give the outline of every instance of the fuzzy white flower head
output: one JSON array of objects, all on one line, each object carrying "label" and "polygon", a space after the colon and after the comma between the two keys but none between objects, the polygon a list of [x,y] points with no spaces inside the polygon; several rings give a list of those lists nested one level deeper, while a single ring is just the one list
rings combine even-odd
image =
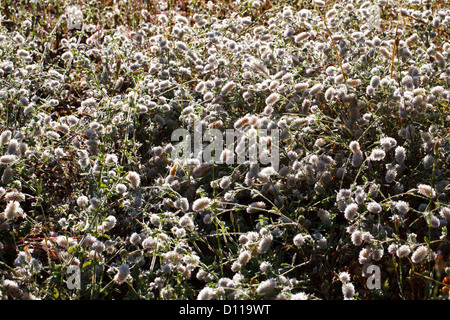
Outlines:
[{"label": "fuzzy white flower head", "polygon": [[1,177],[1,181],[3,184],[7,184],[8,182],[12,180],[14,173],[10,166],[6,167]]},{"label": "fuzzy white flower head", "polygon": [[266,116],[270,116],[273,112],[274,110],[272,106],[266,106],[263,111],[263,114]]},{"label": "fuzzy white flower head", "polygon": [[136,245],[137,245],[141,242],[141,238],[140,237],[137,233],[133,233],[130,237],[129,241],[130,241],[131,244]]},{"label": "fuzzy white flower head", "polygon": [[124,195],[126,193],[127,189],[126,185],[120,183],[118,184],[117,184],[115,189],[118,194]]},{"label": "fuzzy white flower head", "polygon": [[198,266],[200,262],[200,258],[195,254],[189,254],[191,255],[186,255],[183,257],[183,261],[187,266],[189,269],[193,269],[197,267]]},{"label": "fuzzy white flower head", "polygon": [[350,148],[352,152],[356,152],[360,150],[360,146],[358,142],[356,141],[352,141],[351,143],[350,141],[349,148]]},{"label": "fuzzy white flower head", "polygon": [[278,93],[273,93],[267,97],[265,101],[267,106],[272,106],[279,100],[280,96]]},{"label": "fuzzy white flower head", "polygon": [[231,177],[227,176],[225,177],[223,177],[220,181],[219,185],[221,189],[228,189],[232,182]]},{"label": "fuzzy white flower head", "polygon": [[393,243],[389,245],[388,248],[388,252],[392,255],[394,255],[396,252],[398,248],[398,245],[394,243]]},{"label": "fuzzy white flower head", "polygon": [[343,283],[342,287],[342,291],[344,298],[344,300],[352,300],[354,297],[355,293],[355,289],[353,284],[349,282],[345,283]]},{"label": "fuzzy white flower head", "polygon": [[373,88],[377,88],[380,83],[380,77],[376,75],[372,77],[370,83],[370,84]]},{"label": "fuzzy white flower head", "polygon": [[343,283],[347,283],[351,281],[351,278],[349,273],[347,272],[340,272],[339,275],[339,280]]},{"label": "fuzzy white flower head", "polygon": [[81,207],[84,207],[88,205],[89,203],[89,201],[87,197],[83,195],[77,198],[77,205]]},{"label": "fuzzy white flower head", "polygon": [[396,209],[400,212],[404,214],[406,214],[409,210],[409,204],[407,202],[403,201],[397,201],[395,205]]},{"label": "fuzzy white flower head", "polygon": [[368,211],[375,214],[379,214],[382,210],[381,206],[376,202],[372,201],[373,202],[368,203],[367,206]]},{"label": "fuzzy white flower head", "polygon": [[319,94],[323,91],[324,88],[322,84],[318,83],[319,84],[315,84],[314,86],[310,88],[309,93],[312,96]]},{"label": "fuzzy white flower head", "polygon": [[352,161],[352,165],[353,167],[357,167],[361,166],[362,163],[364,159],[363,153],[359,150],[358,150],[353,153],[351,161]]},{"label": "fuzzy white flower head", "polygon": [[297,234],[294,238],[294,240],[293,238],[294,245],[299,246],[300,246],[304,245],[305,241],[304,236],[301,234]]},{"label": "fuzzy white flower head", "polygon": [[126,178],[130,183],[131,187],[134,189],[138,187],[139,187],[141,180],[140,182],[140,177],[138,173],[133,171],[130,171],[126,177]]},{"label": "fuzzy white flower head", "polygon": [[84,247],[91,247],[97,240],[98,239],[90,234],[87,234],[84,238],[80,243],[81,246]]},{"label": "fuzzy white flower head", "polygon": [[184,212],[186,212],[189,208],[189,203],[187,198],[180,198],[175,201],[175,207],[180,209]]},{"label": "fuzzy white flower head", "polygon": [[380,139],[380,144],[386,152],[397,146],[397,142],[394,138],[388,137],[384,137]]},{"label": "fuzzy white flower head", "polygon": [[313,3],[319,7],[324,7],[326,4],[324,1],[320,0],[314,0]]},{"label": "fuzzy white flower head", "polygon": [[422,195],[428,198],[434,198],[436,195],[436,193],[434,189],[429,185],[423,184],[419,184],[417,188],[418,188],[418,192]]},{"label": "fuzzy white flower head", "polygon": [[270,269],[272,266],[269,262],[265,261],[263,261],[260,265],[260,269],[264,274],[268,273]]},{"label": "fuzzy white flower head", "polygon": [[55,241],[61,248],[65,248],[67,249],[69,245],[69,239],[65,236],[63,235],[59,235],[61,236],[56,237]]},{"label": "fuzzy white flower head", "polygon": [[24,214],[24,213],[18,201],[10,201],[7,205],[3,214],[6,219],[12,219],[15,217],[22,216],[23,218]]},{"label": "fuzzy white flower head", "polygon": [[397,175],[397,170],[396,172],[395,168],[386,170],[385,179],[385,181],[389,183],[392,183],[395,179]]},{"label": "fuzzy white flower head", "polygon": [[214,289],[210,287],[204,287],[199,293],[197,299],[198,300],[211,300],[215,298],[216,293]]},{"label": "fuzzy white flower head", "polygon": [[0,136],[0,145],[6,144],[9,143],[10,139],[11,139],[12,133],[10,130],[5,130],[5,132],[4,130]]},{"label": "fuzzy white flower head", "polygon": [[183,228],[192,228],[194,227],[194,223],[191,216],[187,214],[182,217],[181,217],[179,221],[179,225]]},{"label": "fuzzy white flower head", "polygon": [[361,85],[362,81],[363,80],[357,79],[348,79],[347,82],[346,82],[348,86],[352,87],[356,87],[360,85]]},{"label": "fuzzy white flower head", "polygon": [[363,248],[360,252],[358,258],[358,262],[362,265],[366,264],[370,259],[371,257],[371,250],[368,248]]},{"label": "fuzzy white flower head", "polygon": [[326,144],[326,140],[323,138],[318,138],[315,142],[314,146],[318,147],[322,147]]},{"label": "fuzzy white flower head", "polygon": [[358,212],[357,213],[358,207],[359,206],[355,203],[351,203],[345,208],[344,215],[347,220],[351,221],[357,216]]},{"label": "fuzzy white flower head", "polygon": [[413,263],[419,263],[423,261],[426,257],[428,253],[428,248],[424,246],[419,246],[415,251],[412,256],[411,259]]},{"label": "fuzzy white flower head", "polygon": [[66,62],[68,62],[72,60],[73,59],[73,55],[71,51],[67,51],[65,52],[61,55],[61,59]]},{"label": "fuzzy white flower head", "polygon": [[250,206],[245,210],[249,213],[253,213],[261,211],[260,209],[264,209],[266,206],[265,202],[261,201],[257,201],[259,202],[254,202],[248,205]]},{"label": "fuzzy white flower head", "polygon": [[226,95],[231,92],[231,91],[236,85],[236,83],[232,81],[227,82],[223,87],[222,86],[221,93],[222,95]]},{"label": "fuzzy white flower head", "polygon": [[157,244],[157,240],[154,238],[150,236],[146,238],[142,241],[142,247],[147,250],[151,250],[156,248]]},{"label": "fuzzy white flower head", "polygon": [[251,258],[251,253],[247,250],[245,250],[241,252],[238,257],[238,260],[237,260],[241,266],[245,265],[249,262]]},{"label": "fuzzy white flower head", "polygon": [[12,165],[13,164],[17,161],[17,157],[14,155],[5,155],[0,157],[0,164],[8,165]]},{"label": "fuzzy white flower head", "polygon": [[450,207],[445,207],[441,209],[440,212],[441,217],[445,219],[450,220]]},{"label": "fuzzy white flower head", "polygon": [[309,296],[309,295],[304,292],[298,292],[300,293],[293,294],[290,298],[290,300],[308,300]]},{"label": "fuzzy white flower head", "polygon": [[407,245],[403,245],[399,247],[396,252],[397,256],[401,258],[404,257],[408,256],[411,252],[411,250],[409,246]]},{"label": "fuzzy white flower head", "polygon": [[116,274],[114,278],[114,282],[115,282],[120,285],[120,284],[124,283],[127,279],[131,278],[130,274],[130,270],[128,264],[122,264],[119,269],[117,274]]},{"label": "fuzzy white flower head", "polygon": [[275,279],[267,279],[269,280],[262,281],[258,286],[256,292],[260,295],[269,295],[273,293],[274,293],[277,282]]},{"label": "fuzzy white flower head", "polygon": [[107,154],[105,158],[105,164],[109,166],[110,165],[114,165],[118,162],[118,158],[117,155],[113,154]]},{"label": "fuzzy white flower head", "polygon": [[435,86],[437,87],[433,87],[430,92],[432,95],[439,96],[444,92],[445,88],[441,86]]},{"label": "fuzzy white flower head", "polygon": [[102,230],[100,231],[106,232],[110,231],[116,224],[116,218],[113,216],[111,215],[106,218],[105,219],[99,227]]},{"label": "fuzzy white flower head", "polygon": [[376,148],[374,149],[373,149],[371,154],[369,158],[373,161],[380,161],[384,159],[386,155],[385,151],[381,149],[377,148]]},{"label": "fuzzy white flower head", "polygon": [[272,175],[276,175],[277,173],[275,169],[273,167],[269,166],[262,169],[261,170],[258,175],[259,179],[263,181],[268,181],[268,180]]},{"label": "fuzzy white flower head", "polygon": [[231,271],[235,272],[236,273],[240,271],[242,266],[241,265],[238,261],[234,261],[231,266]]},{"label": "fuzzy white flower head", "polygon": [[2,286],[7,290],[14,296],[19,294],[20,293],[20,289],[18,283],[12,280],[6,279],[2,281]]},{"label": "fuzzy white flower head", "polygon": [[198,199],[193,203],[192,208],[193,211],[198,212],[205,210],[206,208],[210,206],[211,202],[211,199],[207,197],[203,197],[199,199]]},{"label": "fuzzy white flower head", "polygon": [[263,254],[267,252],[270,247],[271,243],[272,243],[273,237],[271,234],[268,234],[261,239],[257,248],[258,253]]},{"label": "fuzzy white flower head", "polygon": [[352,243],[356,246],[360,246],[362,244],[363,240],[363,235],[361,231],[357,230],[351,234],[351,239]]},{"label": "fuzzy white flower head", "polygon": [[397,146],[395,150],[395,158],[398,164],[399,162],[399,164],[403,163],[406,158],[406,150],[405,148],[401,146]]},{"label": "fuzzy white flower head", "polygon": [[81,29],[81,27],[83,19],[83,14],[81,10],[77,7],[76,6],[72,6],[68,8],[67,8],[66,12],[67,22],[67,27],[72,30],[73,29]]}]

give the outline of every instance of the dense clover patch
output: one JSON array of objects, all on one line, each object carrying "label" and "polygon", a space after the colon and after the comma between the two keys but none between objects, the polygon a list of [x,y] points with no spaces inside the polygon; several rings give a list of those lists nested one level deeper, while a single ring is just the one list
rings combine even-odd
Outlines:
[{"label": "dense clover patch", "polygon": [[[365,1],[274,1],[242,0],[231,3],[186,1],[174,5],[167,1],[132,4],[108,1],[106,7],[95,1],[37,1],[29,8],[24,4],[2,7],[0,33],[0,291],[3,299],[344,299],[447,299],[450,273],[447,225],[450,218],[449,193],[450,10],[441,1],[411,0],[399,5],[395,0]],[[204,131],[232,129],[248,137],[268,129],[279,131],[279,164],[277,171],[269,165],[247,162],[204,163],[193,153],[184,161],[175,160],[172,133],[180,128],[193,132],[199,124]],[[380,287],[374,290],[367,287],[367,266],[377,266],[381,272]],[[74,265],[81,269],[80,289],[68,288],[66,269]],[[238,154],[248,154],[253,146],[234,142]],[[223,159],[231,159],[232,153],[222,152]]]}]

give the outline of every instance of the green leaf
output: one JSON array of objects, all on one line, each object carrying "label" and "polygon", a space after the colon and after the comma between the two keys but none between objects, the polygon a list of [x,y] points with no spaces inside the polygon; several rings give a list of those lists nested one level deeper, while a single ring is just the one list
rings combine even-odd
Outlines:
[{"label": "green leaf", "polygon": [[53,297],[56,299],[58,299],[59,295],[59,290],[58,292],[57,288],[54,287],[53,290]]}]

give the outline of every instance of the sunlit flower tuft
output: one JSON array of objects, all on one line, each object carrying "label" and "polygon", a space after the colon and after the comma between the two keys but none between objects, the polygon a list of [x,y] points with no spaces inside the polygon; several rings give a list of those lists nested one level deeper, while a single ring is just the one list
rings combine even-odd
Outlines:
[{"label": "sunlit flower tuft", "polygon": [[201,197],[203,198],[198,199],[193,203],[192,208],[193,211],[198,212],[202,211],[209,207],[211,203],[211,199],[207,197]]},{"label": "sunlit flower tuft", "polygon": [[131,173],[130,171],[126,177],[126,178],[130,183],[131,187],[134,189],[139,187],[141,181],[140,178],[139,174],[137,172],[131,171]]}]

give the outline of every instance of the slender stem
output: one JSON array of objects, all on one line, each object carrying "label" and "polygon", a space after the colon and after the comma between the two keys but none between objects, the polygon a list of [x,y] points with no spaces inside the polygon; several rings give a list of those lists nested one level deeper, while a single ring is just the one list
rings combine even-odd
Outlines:
[{"label": "slender stem", "polygon": [[397,23],[397,25],[396,29],[394,45],[393,50],[391,64],[390,77],[392,80],[393,76],[395,62],[395,59],[398,42],[399,41],[398,36],[398,31],[399,23]]},{"label": "slender stem", "polygon": [[347,76],[343,68],[339,54],[338,50],[332,37],[332,34],[326,22],[326,19],[324,15],[320,9],[316,10],[319,12],[321,16],[326,29],[328,33],[332,44],[337,58],[338,62],[339,65],[345,81],[347,80]]}]

